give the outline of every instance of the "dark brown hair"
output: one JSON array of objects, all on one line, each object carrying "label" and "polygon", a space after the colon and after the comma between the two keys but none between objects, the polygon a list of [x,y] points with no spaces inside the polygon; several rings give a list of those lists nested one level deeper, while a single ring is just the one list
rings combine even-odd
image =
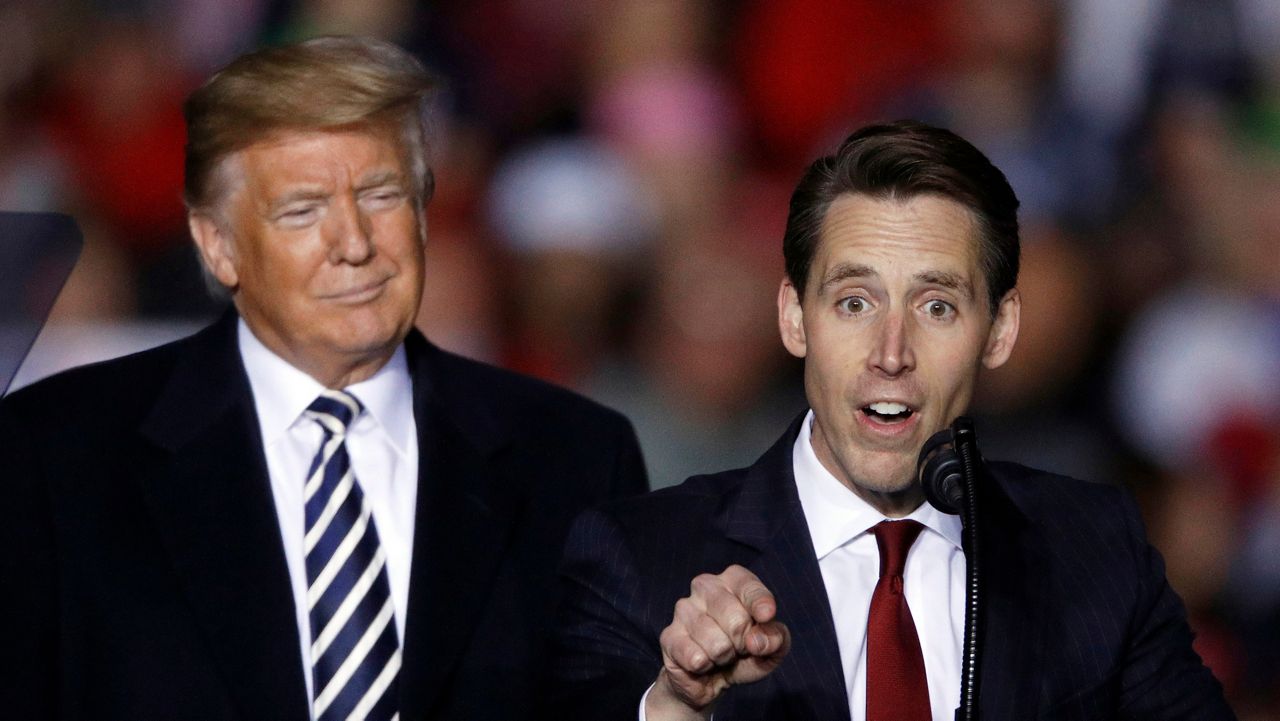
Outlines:
[{"label": "dark brown hair", "polygon": [[1019,202],[1004,175],[973,145],[949,131],[910,120],[867,126],[850,135],[833,154],[818,159],[809,166],[792,195],[783,244],[786,273],[802,297],[827,211],[833,201],[844,194],[861,194],[884,199],[906,199],[922,195],[937,195],[960,203],[971,211],[979,232],[979,262],[986,281],[993,316],[1004,293],[1016,285],[1020,255],[1017,214]]}]

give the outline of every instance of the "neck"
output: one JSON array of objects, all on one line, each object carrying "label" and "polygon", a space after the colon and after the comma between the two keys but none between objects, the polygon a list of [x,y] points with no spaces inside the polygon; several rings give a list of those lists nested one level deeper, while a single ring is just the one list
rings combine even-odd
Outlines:
[{"label": "neck", "polygon": [[317,365],[309,367],[289,361],[330,390],[340,390],[368,379],[386,365],[394,352],[394,348],[392,351],[361,362],[355,365],[341,365],[333,366]]},{"label": "neck", "polygon": [[894,492],[884,492],[868,489],[842,479],[842,484],[849,488],[853,493],[866,502],[887,518],[904,518],[922,505],[925,499],[922,489],[918,484],[913,484],[905,490]]},{"label": "neck", "polygon": [[830,446],[830,442],[815,416],[809,442],[819,463],[848,490],[886,517],[891,518],[905,517],[918,508],[925,500],[923,489],[919,482],[909,476],[897,481],[893,476],[888,480],[871,481],[854,475],[852,468],[847,468]]},{"label": "neck", "polygon": [[388,363],[399,346],[398,342],[386,348],[379,348],[365,352],[346,354],[317,352],[311,348],[295,347],[270,334],[260,334],[249,323],[249,330],[267,349],[292,366],[306,374],[328,389],[340,390],[370,378]]}]

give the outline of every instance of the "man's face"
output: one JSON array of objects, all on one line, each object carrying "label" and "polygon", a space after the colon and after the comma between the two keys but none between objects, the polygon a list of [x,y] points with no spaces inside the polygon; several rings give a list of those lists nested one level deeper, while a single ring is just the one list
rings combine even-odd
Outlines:
[{"label": "man's face", "polygon": [[[779,321],[784,344],[793,355],[805,358],[805,392],[816,416],[811,442],[820,461],[846,486],[881,510],[909,512],[919,500],[914,471],[919,450],[930,435],[948,426],[969,405],[979,365],[994,369],[1007,359],[1017,335],[1020,302],[1016,289],[1005,296],[992,322],[985,281],[979,269],[977,228],[970,211],[954,201],[929,195],[899,201],[847,194],[829,205],[803,299],[785,279],[779,293]],[[897,501],[915,499],[903,509]]]},{"label": "man's face", "polygon": [[192,231],[209,267],[222,283],[233,289],[237,309],[256,336],[273,351],[327,385],[348,384],[371,374],[384,363],[412,326],[422,292],[425,225],[413,196],[413,181],[394,127],[374,127],[338,131],[284,131],[245,149],[228,160],[237,176],[224,203],[225,227],[207,218],[192,217]]}]

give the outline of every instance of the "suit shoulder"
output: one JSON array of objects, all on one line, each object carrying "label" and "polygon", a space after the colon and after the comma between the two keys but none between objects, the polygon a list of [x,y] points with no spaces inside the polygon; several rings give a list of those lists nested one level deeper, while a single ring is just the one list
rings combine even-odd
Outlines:
[{"label": "suit shoulder", "polygon": [[120,413],[128,413],[130,409],[145,409],[149,406],[184,347],[191,342],[191,336],[149,349],[116,358],[67,369],[15,391],[4,398],[3,404],[9,411],[33,420],[46,416],[65,418],[86,412],[97,413],[104,408],[110,408]]},{"label": "suit shoulder", "polygon": [[1064,507],[1086,512],[1113,508],[1127,497],[1127,493],[1119,487],[1105,483],[1083,480],[1010,462],[995,461],[986,463],[992,476],[1016,504],[1031,516],[1036,511],[1050,511]]},{"label": "suit shoulder", "polygon": [[704,529],[706,523],[719,513],[730,499],[738,493],[749,469],[735,469],[716,473],[691,476],[680,484],[663,488],[640,495],[610,502],[599,509],[622,527],[640,532],[656,528],[669,532],[675,529]]},{"label": "suit shoulder", "polygon": [[1136,503],[1127,490],[1107,483],[1085,481],[1012,463],[997,462],[988,464],[991,474],[1015,506],[1052,541],[1069,539],[1072,544],[1097,543],[1103,548],[1131,547],[1137,549],[1146,545],[1145,529]]}]

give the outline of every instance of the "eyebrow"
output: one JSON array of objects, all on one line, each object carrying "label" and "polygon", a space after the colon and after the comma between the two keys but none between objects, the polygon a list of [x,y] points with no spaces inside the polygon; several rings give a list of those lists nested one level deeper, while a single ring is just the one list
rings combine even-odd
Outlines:
[{"label": "eyebrow", "polygon": [[399,184],[402,180],[399,173],[393,170],[389,170],[373,174],[365,178],[357,185],[356,190],[358,192],[385,185],[392,184]]},{"label": "eyebrow", "polygon": [[[325,200],[331,195],[326,191],[315,189],[304,189],[289,193],[272,201],[267,208],[267,215],[274,215],[290,204],[301,201]],[[390,184],[398,184],[402,181],[400,174],[392,170],[380,172],[363,179],[355,189],[356,193]]]},{"label": "eyebrow", "polygon": [[[967,299],[972,299],[973,291],[971,281],[959,274],[945,271],[931,270],[917,273],[913,276],[915,281],[949,289],[961,294]],[[829,287],[850,279],[865,278],[879,275],[874,269],[864,264],[840,263],[833,267],[820,284],[819,293],[825,292]]]},{"label": "eyebrow", "polygon": [[949,289],[961,294],[967,299],[973,299],[973,290],[971,282],[966,278],[956,273],[941,271],[925,271],[914,275],[915,279],[926,284],[934,285]]},{"label": "eyebrow", "polygon": [[330,195],[323,191],[315,189],[305,189],[288,193],[271,201],[266,207],[266,214],[271,217],[280,212],[287,206],[297,202],[304,201],[324,200]]},{"label": "eyebrow", "polygon": [[833,267],[822,281],[818,290],[820,294],[824,292],[831,286],[852,278],[862,278],[874,276],[876,272],[869,266],[861,264],[840,263]]}]

